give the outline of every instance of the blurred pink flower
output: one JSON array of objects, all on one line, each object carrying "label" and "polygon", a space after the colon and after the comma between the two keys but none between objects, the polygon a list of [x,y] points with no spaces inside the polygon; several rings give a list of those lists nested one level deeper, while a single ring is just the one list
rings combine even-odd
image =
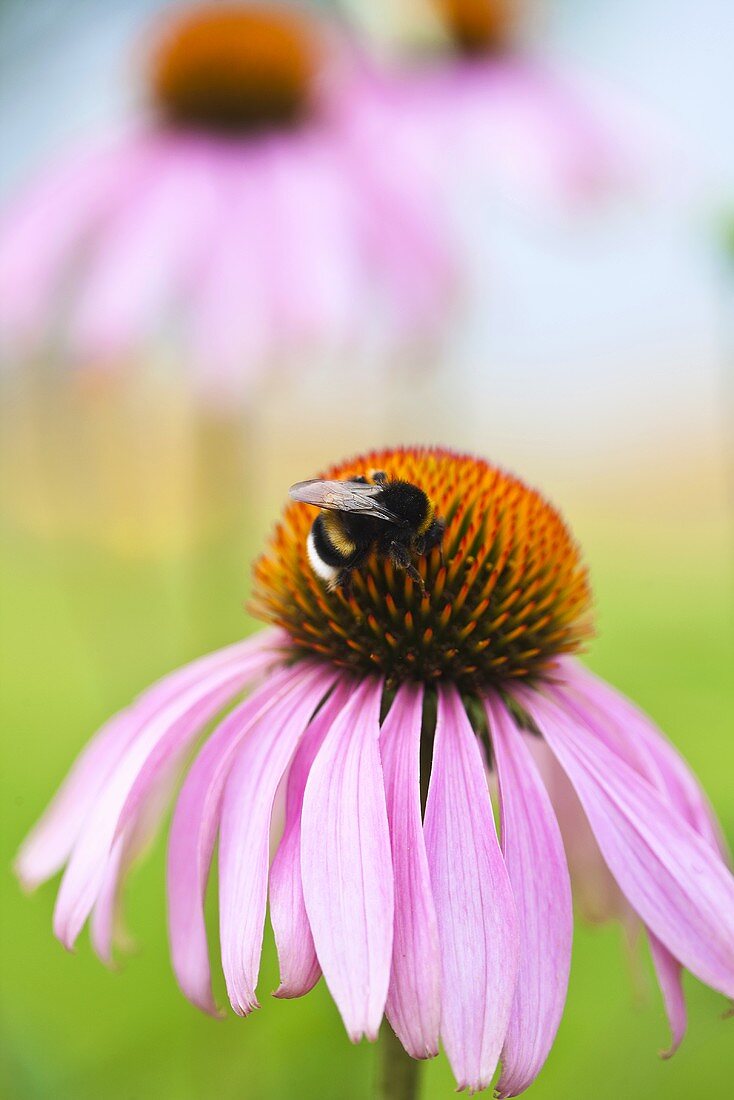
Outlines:
[{"label": "blurred pink flower", "polygon": [[385,180],[358,155],[345,124],[358,87],[350,72],[352,51],[322,21],[306,20],[303,10],[269,5],[226,4],[192,9],[164,28],[151,69],[153,111],[131,132],[75,152],[48,170],[6,210],[0,226],[0,339],[12,354],[34,350],[52,333],[76,364],[110,366],[178,332],[200,385],[226,398],[248,388],[265,367],[314,350],[337,351],[356,347],[381,317],[390,347],[433,333],[451,297],[454,273],[436,221],[424,207],[417,178]]},{"label": "blurred pink flower", "polygon": [[448,186],[473,179],[478,190],[546,211],[552,207],[569,208],[640,181],[645,170],[643,127],[621,100],[566,65],[562,71],[520,43],[520,4],[505,0],[425,0],[445,34],[440,42],[379,66],[363,66],[361,115],[363,141],[377,148],[390,148],[406,176],[418,173],[444,202]]},{"label": "blurred pink flower", "polygon": [[[202,746],[178,794],[168,849],[169,927],[174,970],[183,992],[195,1005],[214,1014],[203,899],[218,835],[221,956],[230,1002],[241,1016],[258,1006],[256,994],[268,894],[281,974],[278,998],[307,994],[323,973],[352,1040],[375,1039],[384,1013],[410,1056],[431,1057],[442,1041],[460,1089],[486,1089],[502,1059],[498,1096],[516,1096],[536,1078],[553,1042],[565,1004],[572,940],[571,887],[554,786],[547,789],[534,758],[537,744],[550,754],[619,894],[646,928],[676,1048],[685,1032],[682,968],[730,998],[734,995],[734,881],[722,858],[718,828],[703,792],[682,759],[642,713],[568,655],[588,636],[590,591],[577,547],[554,509],[520,481],[479,460],[441,450],[375,452],[328,472],[334,478],[378,468],[420,484],[446,522],[443,550],[417,560],[427,593],[374,557],[355,574],[353,595],[328,591],[309,568],[306,544],[312,513],[304,504],[291,504],[255,570],[255,609],[276,626],[168,675],[108,723],[84,751],[47,813],[24,844],[16,866],[25,885],[34,886],[66,865],[53,918],[57,936],[70,949],[90,915],[94,948],[110,960],[116,902],[124,872],[159,819],[173,782],[201,732],[227,706],[234,704]],[[489,766],[498,780],[501,838],[497,837],[487,779]]]}]

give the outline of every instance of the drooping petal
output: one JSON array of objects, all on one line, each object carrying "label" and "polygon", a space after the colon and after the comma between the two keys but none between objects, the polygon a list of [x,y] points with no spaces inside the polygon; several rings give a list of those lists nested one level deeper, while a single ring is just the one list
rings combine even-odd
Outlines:
[{"label": "drooping petal", "polygon": [[298,706],[301,689],[313,679],[314,671],[309,667],[303,669],[284,668],[276,672],[246,700],[232,711],[206,742],[187,775],[177,802],[169,836],[167,868],[167,890],[169,913],[169,933],[174,972],[184,994],[202,1010],[215,1014],[217,1010],[212,997],[208,948],[203,906],[210,865],[219,822],[223,788],[237,749],[243,739],[258,730],[267,738],[269,728],[282,725]]},{"label": "drooping petal", "polygon": [[588,817],[603,856],[632,906],[665,947],[700,979],[730,997],[734,995],[734,879],[708,842],[704,841],[647,780],[604,744],[592,729],[582,727],[572,714],[535,692],[517,688],[517,694],[571,780]]},{"label": "drooping petal", "polygon": [[480,748],[456,690],[452,688],[440,692],[432,768],[425,818],[425,839],[437,918],[441,958],[441,1036],[459,1089],[482,1090],[490,1085],[507,1031],[517,975],[519,943],[518,921],[510,881],[498,843]]},{"label": "drooping petal", "polygon": [[420,752],[423,694],[419,685],[405,684],[398,691],[381,731],[380,747],[383,766],[395,888],[395,913],[391,976],[386,1009],[388,1020],[408,1053],[415,1058],[433,1057],[437,1054],[440,1028],[440,958],[436,914],[433,899],[422,823],[420,791]]},{"label": "drooping petal", "polygon": [[135,815],[116,837],[107,864],[103,881],[97,896],[90,920],[90,936],[93,948],[102,962],[109,966],[113,965],[113,947],[128,948],[133,941],[126,931],[122,916],[123,884],[129,870],[147,851],[155,840],[166,809],[170,802],[187,754],[185,748],[172,755],[147,792]]},{"label": "drooping petal", "polygon": [[[583,721],[592,723],[598,733],[604,724],[616,737],[618,746],[622,746],[629,762],[649,778],[661,792],[666,793],[670,801],[698,833],[728,858],[728,851],[721,827],[706,795],[689,766],[666,737],[644,713],[610,685],[594,675],[576,661],[565,659],[561,664],[564,680],[585,704]],[[597,712],[597,717],[589,713],[589,703]]]},{"label": "drooping petal", "polygon": [[264,631],[255,637],[239,642],[198,659],[168,675],[152,686],[129,707],[108,721],[83,750],[52,802],[21,847],[16,862],[16,870],[25,887],[32,888],[44,881],[61,868],[68,858],[86,817],[110,773],[128,746],[140,732],[144,725],[161,707],[218,668],[238,664],[244,672],[255,654],[272,650],[280,640],[280,632]]},{"label": "drooping petal", "polygon": [[[181,728],[173,725],[166,735],[160,738],[148,756],[131,786],[119,816],[116,831],[117,836],[136,818],[141,804],[158,782],[160,775],[168,769],[172,754],[186,751],[190,742],[188,734],[181,735]],[[260,677],[265,670],[277,661],[276,655],[267,647],[257,647],[230,665],[243,678],[243,686]],[[225,688],[222,693],[225,702],[234,694]],[[224,664],[212,668],[229,666]]]},{"label": "drooping petal", "polygon": [[620,889],[603,858],[582,806],[570,781],[546,743],[540,737],[526,735],[526,742],[548,791],[556,818],[560,828],[575,902],[585,921],[595,924],[617,919],[628,927],[639,924],[639,920]]},{"label": "drooping petal", "polygon": [[332,726],[313,765],[305,788],[302,818],[301,865],[304,898],[318,958],[326,980],[352,1040],[376,1039],[387,997],[392,949],[394,900],[392,863],[383,778],[378,745],[381,683],[368,680],[356,687],[350,700]]},{"label": "drooping petal", "polygon": [[54,913],[54,932],[67,948],[71,949],[93,906],[103,882],[114,843],[117,838],[120,814],[129,791],[137,776],[145,766],[147,757],[154,749],[152,742],[166,739],[169,744],[174,738],[191,741],[205,725],[244,684],[237,674],[220,673],[205,683],[211,690],[192,688],[183,696],[181,703],[172,702],[143,726],[141,733],[130,744],[105,782],[86,819],[80,836],[71,854],[61,882]]},{"label": "drooping petal", "polygon": [[[252,654],[241,662],[222,665],[196,681],[157,709],[142,723],[100,788],[85,819],[61,883],[54,914],[54,931],[64,945],[71,948],[93,906],[102,883],[113,844],[119,833],[120,820],[131,792],[137,787],[136,802],[140,802],[173,755],[183,751],[224,704],[242,689],[270,658],[261,654]],[[148,705],[143,697],[143,713],[148,713]]]},{"label": "drooping petal", "polygon": [[301,876],[301,817],[304,792],[310,769],[327,733],[349,699],[349,688],[339,683],[329,698],[310,723],[302,738],[290,767],[287,789],[285,829],[270,870],[270,913],[278,954],[280,970],[280,985],[274,996],[284,998],[299,997],[308,992],[318,980],[321,974],[305,906]]},{"label": "drooping petal", "polygon": [[670,1058],[677,1050],[685,1035],[687,1024],[687,1014],[682,981],[682,968],[680,963],[649,929],[648,936],[651,954],[655,970],[671,1032],[671,1045],[660,1053],[663,1058]]},{"label": "drooping petal", "polygon": [[166,675],[151,685],[134,700],[136,712],[145,713],[149,707],[150,712],[168,702],[198,679],[224,665],[240,662],[245,666],[252,657],[257,662],[259,653],[269,653],[275,663],[279,653],[287,643],[287,637],[284,632],[278,629],[268,628],[248,637],[205,655]]},{"label": "drooping petal", "polygon": [[90,936],[93,948],[99,959],[108,966],[113,966],[113,945],[116,937],[117,927],[120,921],[120,902],[121,884],[129,862],[126,849],[126,837],[119,837],[113,847],[90,919]]},{"label": "drooping petal", "polygon": [[34,888],[57,872],[67,860],[91,805],[113,766],[122,754],[136,732],[137,724],[129,709],[119,713],[109,720],[85,747],[46,811],[21,846],[15,862],[15,870],[24,887],[28,889]]},{"label": "drooping petal", "polygon": [[221,812],[219,862],[220,935],[223,968],[230,1000],[236,1012],[244,1016],[258,1006],[255,991],[259,970],[266,906],[271,818],[276,791],[308,722],[334,680],[335,673],[327,668],[315,672],[311,681],[299,689],[296,709],[282,724],[272,724],[266,719],[258,733],[242,740],[226,783]]},{"label": "drooping petal", "polygon": [[[703,792],[683,761],[664,737],[642,713],[620,694],[587,671],[575,661],[565,660],[562,665],[566,686],[551,688],[551,694],[563,705],[571,708],[578,719],[647,779],[715,851],[725,852],[726,846],[714,815]],[[648,928],[648,939],[655,970],[671,1032],[671,1046],[661,1056],[668,1058],[676,1052],[685,1034],[687,1019],[681,964]]]},{"label": "drooping petal", "polygon": [[565,1004],[570,966],[573,925],[570,881],[560,831],[548,795],[525,742],[500,697],[492,696],[485,700],[494,757],[499,779],[501,818],[501,844],[517,908],[520,942],[519,967],[512,1009],[502,1054],[503,1067],[496,1094],[501,1097],[516,1096],[530,1085],[542,1068],[556,1035]]}]

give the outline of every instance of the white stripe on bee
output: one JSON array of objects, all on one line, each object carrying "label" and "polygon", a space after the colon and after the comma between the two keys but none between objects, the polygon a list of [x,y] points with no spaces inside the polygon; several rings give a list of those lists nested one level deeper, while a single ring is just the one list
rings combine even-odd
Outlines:
[{"label": "white stripe on bee", "polygon": [[336,579],[339,571],[337,568],[326,563],[320,558],[316,549],[314,541],[313,530],[310,530],[307,541],[307,552],[309,561],[313,570],[319,578],[328,583]]}]

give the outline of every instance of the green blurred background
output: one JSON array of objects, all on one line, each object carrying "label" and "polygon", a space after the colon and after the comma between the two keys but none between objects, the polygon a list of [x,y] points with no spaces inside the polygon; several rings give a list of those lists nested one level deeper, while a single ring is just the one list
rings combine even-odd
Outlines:
[{"label": "green blurred background", "polygon": [[[50,933],[55,883],[25,898],[10,872],[14,853],[84,743],[105,718],[162,673],[256,628],[245,612],[250,565],[292,482],[363,447],[402,442],[440,442],[482,454],[533,482],[563,509],[585,551],[597,600],[598,632],[588,663],[648,710],[687,757],[708,791],[734,846],[734,655],[730,340],[720,305],[732,296],[709,229],[734,190],[734,144],[725,137],[733,97],[729,0],[557,1],[547,43],[554,59],[581,58],[680,125],[709,181],[692,202],[670,195],[575,226],[519,225],[507,209],[471,225],[476,301],[438,370],[425,379],[391,379],[389,392],[346,377],[310,379],[263,393],[256,413],[226,424],[189,407],[185,397],[130,377],[121,388],[109,380],[96,392],[67,392],[42,371],[41,400],[33,376],[4,385],[0,460],[1,760],[0,769],[0,1095],[17,1100],[279,1100],[293,1096],[358,1100],[371,1096],[377,1070],[374,1047],[350,1045],[323,982],[301,1002],[275,1002],[277,970],[269,928],[260,983],[261,1010],[247,1019],[209,1020],[182,999],[170,969],[165,925],[164,836],[130,876],[125,911],[138,947],[112,973],[103,968],[82,936],[76,954],[66,954]],[[553,1052],[530,1095],[536,1099],[724,1100],[734,1080],[734,1019],[723,1021],[724,1000],[687,977],[690,1026],[683,1047],[670,1062],[656,1055],[668,1042],[667,1026],[647,957],[631,958],[619,929],[577,926],[567,1008]],[[5,88],[3,189],[17,187],[52,147],[125,113],[113,90],[125,44],[158,4],[0,0]],[[451,1096],[454,1081],[443,1055],[424,1069],[424,1100]]]}]

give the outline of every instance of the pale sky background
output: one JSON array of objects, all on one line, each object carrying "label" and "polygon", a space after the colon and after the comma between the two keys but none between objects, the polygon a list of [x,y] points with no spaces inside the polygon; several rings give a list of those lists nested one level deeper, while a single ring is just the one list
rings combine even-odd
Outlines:
[{"label": "pale sky background", "polygon": [[[664,170],[653,186],[592,216],[549,224],[503,209],[464,212],[472,226],[470,263],[474,287],[472,306],[449,353],[452,384],[468,397],[461,429],[470,446],[502,455],[507,464],[540,463],[543,453],[567,451],[569,468],[580,453],[633,465],[641,457],[678,456],[694,468],[700,460],[703,478],[722,477],[731,422],[731,384],[724,378],[727,300],[723,261],[717,250],[716,224],[724,208],[734,205],[734,4],[727,0],[558,0],[550,5],[543,45],[550,58],[599,81],[659,128]],[[141,0],[6,0],[0,3],[0,125],[2,129],[0,195],[9,193],[71,139],[96,133],[125,116],[132,105],[128,73],[139,28],[163,4]]]}]

